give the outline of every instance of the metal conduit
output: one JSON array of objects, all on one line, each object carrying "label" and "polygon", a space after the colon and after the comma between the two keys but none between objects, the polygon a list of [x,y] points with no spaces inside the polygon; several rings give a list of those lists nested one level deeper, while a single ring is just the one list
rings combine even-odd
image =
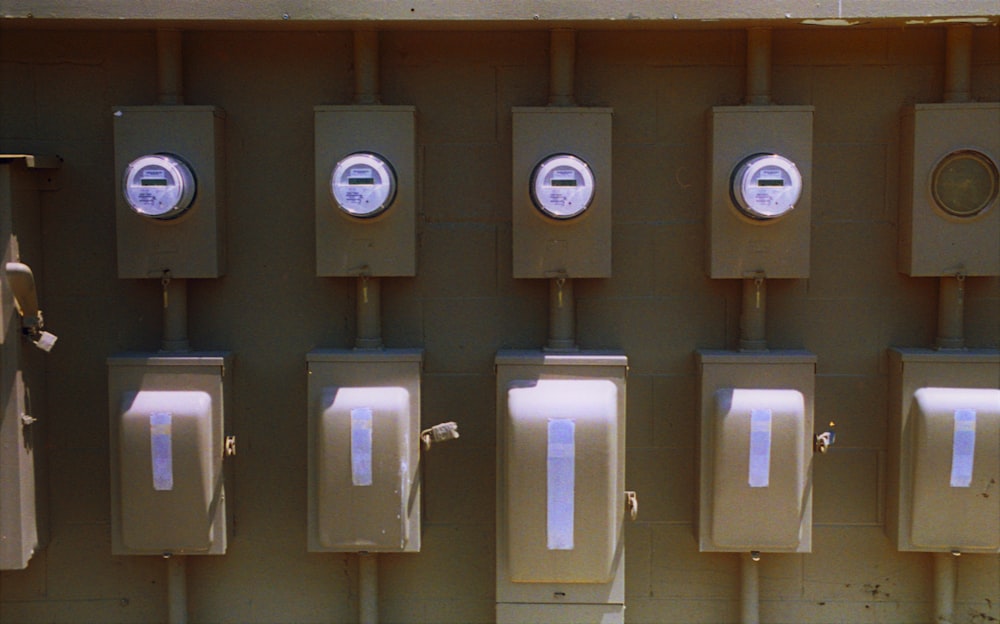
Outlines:
[{"label": "metal conduit", "polygon": [[747,65],[746,88],[746,103],[750,105],[767,105],[772,103],[771,94],[771,73],[772,69],[771,52],[771,30],[766,28],[752,28],[747,31]]}]

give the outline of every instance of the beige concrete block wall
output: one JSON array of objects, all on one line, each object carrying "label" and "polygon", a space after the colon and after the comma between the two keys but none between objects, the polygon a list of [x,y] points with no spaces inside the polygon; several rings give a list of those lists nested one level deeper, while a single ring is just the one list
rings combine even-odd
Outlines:
[{"label": "beige concrete block wall", "polygon": [[[226,555],[189,560],[189,602],[192,622],[352,622],[357,618],[357,562],[352,555],[306,553],[306,351],[353,343],[355,283],[348,279],[314,277],[313,105],[349,103],[353,87],[350,31],[219,30],[209,26],[184,33],[185,101],[226,110],[229,270],[223,279],[190,281],[190,340],[197,349],[227,349],[235,354],[232,424],[240,443],[231,498],[237,526]],[[930,622],[931,556],[896,552],[883,533],[886,456],[886,346],[931,346],[935,337],[937,280],[905,277],[895,270],[899,111],[906,103],[939,101],[943,87],[944,28],[918,26],[901,28],[792,28],[773,31],[773,94],[777,103],[814,105],[815,125],[811,278],[769,282],[768,336],[772,348],[805,348],[818,355],[816,425],[837,421],[838,445],[815,463],[813,553],[764,556],[761,565],[761,619],[767,622]],[[381,33],[381,100],[418,108],[419,232],[417,277],[383,279],[383,337],[388,347],[424,347],[423,422],[459,421],[462,438],[425,456],[423,552],[380,556],[380,610],[386,622],[490,622],[494,607],[494,353],[501,348],[540,348],[547,333],[547,283],[511,278],[510,107],[547,103],[548,35],[544,30],[405,30]],[[613,278],[578,282],[578,342],[585,348],[622,348],[629,357],[627,487],[640,493],[641,518],[627,527],[627,622],[732,622],[738,620],[738,555],[698,553],[695,537],[697,381],[693,353],[698,348],[733,348],[738,338],[740,284],[705,277],[706,112],[711,106],[740,104],[744,88],[745,32],[709,27],[691,31],[583,30],[577,33],[577,103],[614,108]],[[0,30],[0,151],[57,153],[65,159],[54,190],[41,194],[47,321],[59,329],[60,343],[46,361],[51,542],[24,571],[0,575],[0,619],[4,622],[145,622],[164,620],[166,567],[160,558],[110,556],[106,355],[127,350],[156,350],[160,341],[160,284],[116,278],[111,106],[155,103],[155,36],[149,30],[19,29]],[[1000,618],[1000,557],[979,555],[959,559],[956,621],[971,623]],[[969,346],[1000,347],[1000,279],[968,279],[966,331]],[[973,97],[1000,100],[1000,34],[990,26],[973,30]]]}]

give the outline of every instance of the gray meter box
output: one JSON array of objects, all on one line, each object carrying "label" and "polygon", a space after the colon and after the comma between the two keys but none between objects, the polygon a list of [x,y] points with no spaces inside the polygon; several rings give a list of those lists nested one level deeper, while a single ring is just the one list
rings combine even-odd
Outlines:
[{"label": "gray meter box", "polygon": [[[513,121],[512,218],[513,234],[513,277],[518,278],[611,278],[612,217],[612,108],[534,107],[516,107],[512,109]],[[572,155],[588,165],[594,177],[594,193],[590,205],[581,215],[567,219],[555,219],[545,214],[532,202],[531,191],[533,171],[546,158],[558,154]]]},{"label": "gray meter box", "polygon": [[533,351],[497,353],[498,480],[497,487],[497,619],[501,622],[556,621],[558,611],[573,603],[579,621],[621,622],[624,600],[625,434],[626,357],[619,353],[551,354]]},{"label": "gray meter box", "polygon": [[419,349],[389,349],[368,351],[338,350],[315,350],[307,354],[309,406],[308,417],[308,548],[310,552],[419,552],[421,543],[420,520],[419,438],[420,434],[420,379],[423,354]]},{"label": "gray meter box", "polygon": [[226,452],[226,428],[225,417],[232,360],[228,354],[191,354],[177,356],[130,354],[108,358],[109,374],[112,511],[112,554],[126,555],[195,554],[225,554],[229,520],[223,463]]},{"label": "gray meter box", "polygon": [[888,505],[886,528],[890,538],[900,551],[983,553],[1000,553],[1000,497],[995,494],[1000,479],[1000,352],[993,350],[942,351],[894,348],[887,353],[890,367]]},{"label": "gray meter box", "polygon": [[[208,106],[143,106],[139,107],[114,107],[113,112],[115,158],[114,190],[116,199],[116,219],[118,262],[119,278],[160,278],[167,270],[172,278],[216,278],[225,274],[225,175],[224,112],[219,108]],[[166,153],[180,158],[192,169],[196,190],[192,206],[179,217],[172,219],[156,219],[141,215],[130,209],[123,195],[123,177],[129,164],[143,155]]]},{"label": "gray meter box", "polygon": [[[315,138],[316,269],[318,276],[416,276],[416,208],[417,198],[416,179],[416,108],[411,106],[362,105],[343,106],[314,106]],[[337,164],[346,157],[360,152],[374,153],[390,165],[396,179],[395,197],[391,204],[375,217],[363,218],[349,215],[337,207],[331,191],[331,176]]]},{"label": "gray meter box", "polygon": [[[959,273],[972,276],[1000,276],[1000,180],[996,169],[1000,164],[1000,103],[977,103],[916,104],[903,110],[900,143],[901,181],[898,255],[900,272],[912,276],[949,276]],[[967,156],[950,169],[939,175],[949,156]]]},{"label": "gray meter box", "polygon": [[750,552],[811,552],[811,474],[813,438],[813,411],[816,356],[805,351],[772,351],[758,354],[720,351],[701,351],[696,356],[701,375],[700,480],[698,535],[700,551]]},{"label": "gray meter box", "polygon": [[[714,107],[709,114],[709,209],[707,223],[707,268],[710,278],[746,278],[760,273],[769,278],[808,278],[810,269],[811,189],[812,172],[813,106],[740,106],[736,107]],[[782,217],[768,220],[757,220],[746,215],[739,210],[732,194],[733,176],[743,161],[756,154],[777,154],[794,163],[803,180],[801,194],[793,209]]]}]

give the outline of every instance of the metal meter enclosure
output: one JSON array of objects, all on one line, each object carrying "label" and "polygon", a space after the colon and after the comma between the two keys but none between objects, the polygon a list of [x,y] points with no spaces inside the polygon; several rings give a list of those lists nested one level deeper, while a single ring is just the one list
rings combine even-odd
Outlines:
[{"label": "metal meter enclosure", "polygon": [[[625,517],[625,388],[626,357],[619,353],[550,354],[532,351],[511,351],[497,353],[497,583],[497,618],[500,622],[555,621],[545,608],[558,610],[571,603],[579,607],[579,621],[622,621],[624,603],[623,525]],[[612,619],[594,619],[593,613]]]},{"label": "metal meter enclosure", "polygon": [[139,215],[157,219],[172,219],[184,213],[192,204],[196,191],[196,182],[191,168],[178,157],[167,154],[151,154],[139,158],[128,164],[123,179],[123,192],[128,206]]},{"label": "metal meter enclosure", "polygon": [[901,181],[898,255],[900,272],[912,276],[948,276],[958,274],[973,276],[1000,276],[1000,157],[1000,103],[963,103],[917,104],[903,109],[901,127]]},{"label": "metal meter enclosure", "polygon": [[739,106],[735,107],[714,107],[709,114],[709,207],[707,223],[707,270],[710,278],[744,278],[762,273],[769,278],[804,278],[809,277],[811,213],[811,186],[813,106]]},{"label": "metal meter enclosure", "polygon": [[316,268],[318,276],[416,276],[416,107],[372,105],[331,106],[314,106],[315,142]]},{"label": "metal meter enclosure", "polygon": [[533,203],[543,214],[556,219],[571,219],[579,216],[588,209],[593,200],[595,189],[595,180],[590,167],[582,160],[570,154],[558,154],[546,158],[537,165],[532,173],[530,190]]},{"label": "metal meter enclosure", "polygon": [[308,548],[310,552],[419,552],[421,543],[419,458],[421,350],[391,349],[367,352],[348,350],[315,350],[307,354],[309,406],[308,421]]},{"label": "metal meter enclosure", "polygon": [[227,428],[226,417],[232,362],[228,354],[191,354],[179,356],[132,354],[109,357],[112,555],[216,555],[226,553],[231,504],[227,501],[224,464]]},{"label": "metal meter enclosure", "polygon": [[935,351],[927,349],[892,348],[888,351],[890,383],[889,410],[889,458],[886,531],[900,551],[980,553],[1000,553],[1000,500],[993,494],[1000,478],[1000,352],[992,350]]},{"label": "metal meter enclosure", "polygon": [[369,218],[379,215],[391,205],[396,196],[396,177],[391,165],[378,155],[370,153],[356,153],[347,156],[338,162],[332,173],[330,183],[332,196],[338,207],[348,215],[361,218]]},{"label": "metal meter enclosure", "polygon": [[813,447],[813,411],[816,356],[805,351],[771,351],[759,354],[721,351],[701,351],[695,354],[701,377],[700,410],[700,481],[698,535],[700,551],[750,552],[811,552],[812,501],[810,484]]},{"label": "metal meter enclosure", "polygon": [[802,178],[793,162],[777,154],[758,154],[745,159],[735,170],[732,177],[732,193],[738,207],[751,218],[764,220],[782,217],[794,209],[802,191]]},{"label": "metal meter enclosure", "polygon": [[513,107],[512,112],[512,176],[513,274],[514,278],[592,277],[611,277],[612,108],[538,107]]},{"label": "metal meter enclosure", "polygon": [[113,113],[116,183],[116,217],[119,278],[161,278],[168,270],[172,278],[215,278],[225,274],[225,171],[224,114],[221,109],[208,106],[147,106],[143,107],[114,107]]}]

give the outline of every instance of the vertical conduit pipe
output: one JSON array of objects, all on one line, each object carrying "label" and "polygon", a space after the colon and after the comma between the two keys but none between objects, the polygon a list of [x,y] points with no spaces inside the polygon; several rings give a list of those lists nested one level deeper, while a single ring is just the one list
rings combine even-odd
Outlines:
[{"label": "vertical conduit pipe", "polygon": [[359,30],[354,32],[354,62],[355,84],[355,104],[376,104],[380,101],[379,76],[379,35],[377,31],[371,30]]},{"label": "vertical conduit pipe", "polygon": [[969,102],[971,98],[971,66],[972,44],[972,25],[955,25],[948,27],[946,32],[945,69],[945,85],[944,102]]},{"label": "vertical conduit pipe", "polygon": [[938,320],[936,347],[940,349],[964,349],[964,276],[960,275],[944,276],[939,279]]},{"label": "vertical conduit pipe", "polygon": [[[373,30],[358,30],[354,35],[355,104],[379,104],[379,33]],[[379,278],[362,275],[357,278],[357,320],[355,349],[378,349],[382,347],[381,330],[381,283]],[[359,574],[359,624],[378,624],[378,557],[376,553],[360,552],[358,556]]]},{"label": "vertical conduit pipe", "polygon": [[740,324],[741,335],[738,348],[742,351],[762,351],[767,349],[766,334],[766,282],[762,274],[751,278],[743,279]]},{"label": "vertical conduit pipe", "polygon": [[932,554],[934,560],[933,564],[934,576],[934,622],[938,624],[951,624],[954,620],[954,606],[956,587],[956,578],[957,558],[956,553],[937,552]]},{"label": "vertical conduit pipe", "polygon": [[357,279],[357,312],[355,349],[378,349],[382,347],[380,307],[381,289],[380,278],[374,277],[362,276]]},{"label": "vertical conduit pipe", "polygon": [[186,556],[166,556],[167,574],[168,622],[168,624],[187,624],[188,620],[187,603]]},{"label": "vertical conduit pipe", "polygon": [[759,624],[759,565],[752,553],[741,553],[741,591],[740,600],[741,624]]},{"label": "vertical conduit pipe", "polygon": [[363,552],[359,554],[359,624],[378,624],[378,587],[377,554],[373,553]]},{"label": "vertical conduit pipe", "polygon": [[[550,31],[550,60],[549,106],[575,106],[574,89],[576,45],[575,30],[559,29]],[[575,304],[572,280],[564,276],[550,279],[550,293],[549,336],[547,348],[554,350],[575,350]]]},{"label": "vertical conduit pipe", "polygon": [[[183,105],[182,34],[180,30],[156,30],[157,61],[157,102],[164,105]],[[163,328],[162,347],[164,351],[183,351],[188,349],[187,326],[188,317],[187,302],[187,279],[171,279],[167,273],[162,279],[163,291]],[[186,561],[185,556],[170,556],[166,558],[167,572],[168,624],[188,624]]]},{"label": "vertical conduit pipe", "polygon": [[771,30],[767,28],[752,28],[747,31],[747,65],[746,88],[746,103],[750,105],[766,105],[771,104],[771,73],[772,67],[771,54],[772,44]]}]

